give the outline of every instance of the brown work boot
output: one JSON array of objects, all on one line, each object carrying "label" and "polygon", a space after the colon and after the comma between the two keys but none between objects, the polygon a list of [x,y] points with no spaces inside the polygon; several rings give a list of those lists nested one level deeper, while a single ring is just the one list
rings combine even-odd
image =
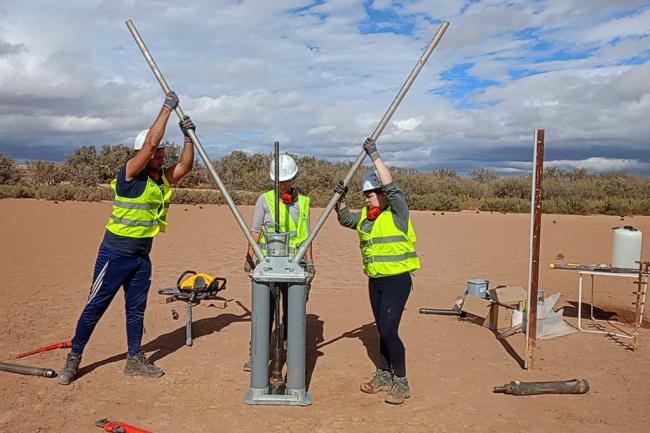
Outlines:
[{"label": "brown work boot", "polygon": [[127,356],[127,361],[124,370],[125,375],[133,376],[138,375],[146,377],[155,378],[163,376],[164,374],[163,370],[155,365],[146,358],[145,354],[142,351],[133,356]]},{"label": "brown work boot", "polygon": [[362,383],[360,386],[360,390],[366,393],[373,394],[383,391],[389,390],[392,384],[392,377],[391,372],[377,369],[370,381]]},{"label": "brown work boot", "polygon": [[386,396],[385,402],[391,404],[400,404],[404,403],[404,400],[410,397],[410,390],[407,378],[402,376],[402,378],[395,376],[393,379],[392,384],[389,391]]},{"label": "brown work boot", "polygon": [[62,385],[69,385],[77,375],[79,371],[79,367],[81,359],[81,355],[73,352],[71,352],[67,355],[65,364],[62,370],[58,374],[58,383]]}]

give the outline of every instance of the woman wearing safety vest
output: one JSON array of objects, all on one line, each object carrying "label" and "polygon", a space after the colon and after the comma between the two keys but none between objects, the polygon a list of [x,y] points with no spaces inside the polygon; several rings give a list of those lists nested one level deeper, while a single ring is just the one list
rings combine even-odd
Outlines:
[{"label": "woman wearing safety vest", "polygon": [[344,226],[356,230],[359,236],[364,272],[369,278],[368,287],[371,306],[380,338],[379,351],[379,364],[373,377],[367,382],[361,384],[361,391],[372,394],[382,391],[388,391],[385,401],[392,404],[401,404],[411,395],[406,374],[405,347],[398,334],[401,317],[412,287],[411,272],[420,268],[420,262],[414,247],[416,236],[409,215],[408,207],[403,193],[397,184],[393,182],[390,172],[380,157],[374,140],[368,138],[364,144],[365,151],[372,159],[375,169],[364,176],[362,188],[367,206],[357,213],[353,213],[348,209],[344,199],[347,189],[340,180],[334,191],[342,195],[336,207],[339,223]]},{"label": "woman wearing safety vest", "polygon": [[124,289],[127,342],[128,351],[124,374],[131,376],[137,375],[154,378],[162,376],[164,371],[147,359],[141,347],[144,317],[151,280],[152,266],[149,255],[155,235],[165,231],[168,222],[166,218],[172,194],[172,185],[180,181],[193,167],[194,155],[193,144],[187,131],[196,127],[187,115],[179,124],[185,138],[179,162],[164,169],[165,157],[164,145],[160,145],[170,115],[179,102],[175,92],[168,92],[159,114],[150,129],[140,132],[134,142],[135,153],[120,170],[111,184],[114,194],[112,209],[95,264],[93,282],[84,308],[78,320],[71,348],[63,368],[59,373],[58,384],[69,385],[78,374],[83,351],[100,319],[121,287]]},{"label": "woman wearing safety vest", "polygon": [[[280,199],[279,224],[281,232],[289,232],[289,253],[293,255],[302,245],[309,235],[310,227],[310,197],[299,193],[294,184],[298,171],[298,166],[294,158],[287,154],[282,154],[279,158],[279,185]],[[259,244],[263,253],[267,254],[267,246],[264,231],[273,231],[275,226],[275,190],[271,189],[261,195],[256,202],[251,230],[253,237]],[[281,283],[280,288],[282,303],[282,313],[283,333],[286,344],[287,330],[287,323],[288,283]],[[307,295],[309,292],[310,285],[315,275],[315,271],[312,253],[312,245],[309,245],[305,255],[305,269],[309,276],[307,280]],[[256,265],[252,248],[249,244],[243,269],[248,273],[253,270]],[[270,305],[270,328],[275,314],[275,297],[271,292]],[[271,160],[270,177],[275,182],[275,164]],[[244,371],[250,371],[250,359],[244,366]]]}]

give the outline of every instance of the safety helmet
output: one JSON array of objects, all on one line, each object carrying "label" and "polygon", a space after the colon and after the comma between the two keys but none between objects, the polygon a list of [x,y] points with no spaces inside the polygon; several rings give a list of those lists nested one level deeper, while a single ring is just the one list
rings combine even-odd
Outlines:
[{"label": "safety helmet", "polygon": [[[142,149],[145,139],[149,131],[149,129],[145,129],[140,132],[135,138],[133,146],[134,150],[138,151]],[[160,149],[164,149],[166,146],[165,147],[166,141],[164,137],[163,136],[160,143],[157,148]]]},{"label": "safety helmet", "polygon": [[382,186],[381,182],[377,175],[376,171],[372,170],[366,173],[363,177],[362,184],[362,190],[363,192],[375,190],[381,188]]},{"label": "safety helmet", "polygon": [[[287,154],[282,154],[279,158],[279,181],[285,181],[293,179],[297,175],[298,171],[298,166],[296,162],[293,157]],[[270,169],[270,176],[271,180],[275,181],[275,162],[272,158]]]}]

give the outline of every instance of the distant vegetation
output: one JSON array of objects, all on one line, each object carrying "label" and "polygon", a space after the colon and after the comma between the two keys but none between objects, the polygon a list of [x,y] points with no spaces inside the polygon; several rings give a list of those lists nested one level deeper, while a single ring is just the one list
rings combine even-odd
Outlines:
[{"label": "distant vegetation", "polygon": [[[108,184],[131,154],[131,150],[123,146],[103,145],[99,151],[93,146],[80,147],[62,163],[46,161],[30,161],[23,165],[18,165],[0,153],[0,198],[36,198],[50,200],[68,200],[89,201],[112,200],[112,192]],[[501,177],[488,169],[477,169],[471,172],[469,177],[462,177],[452,169],[439,169],[429,172],[395,168],[393,172],[395,179],[406,193],[410,208],[416,210],[448,211],[471,210],[517,213],[530,212],[530,177],[514,176]],[[544,173],[544,194],[543,209],[544,213],[565,214],[650,215],[650,178],[634,176],[624,172],[607,172],[589,175],[585,169],[565,170],[549,166]],[[272,186],[268,173],[271,155],[252,154],[236,151],[212,163],[237,204],[254,204],[259,194]],[[314,206],[324,207],[331,197],[333,185],[347,173],[352,162],[335,163],[310,157],[297,158],[300,169],[296,184],[300,191],[310,196]],[[203,166],[197,162],[194,170],[181,182],[172,201],[179,203],[206,203],[221,204],[225,202]],[[348,201],[352,207],[362,207],[363,201],[359,188],[363,169],[352,180]],[[179,148],[171,145],[167,151],[168,165],[178,161]]]}]

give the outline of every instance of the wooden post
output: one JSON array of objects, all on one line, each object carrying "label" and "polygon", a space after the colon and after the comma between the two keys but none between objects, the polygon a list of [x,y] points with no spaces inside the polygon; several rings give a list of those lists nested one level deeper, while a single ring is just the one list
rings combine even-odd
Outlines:
[{"label": "wooden post", "polygon": [[537,129],[535,133],[534,162],[532,178],[531,203],[531,223],[530,246],[529,276],[527,317],[526,346],[525,370],[534,368],[534,356],[536,347],[537,319],[537,306],[539,271],[540,239],[542,206],[542,192],[544,153],[544,129]]}]

